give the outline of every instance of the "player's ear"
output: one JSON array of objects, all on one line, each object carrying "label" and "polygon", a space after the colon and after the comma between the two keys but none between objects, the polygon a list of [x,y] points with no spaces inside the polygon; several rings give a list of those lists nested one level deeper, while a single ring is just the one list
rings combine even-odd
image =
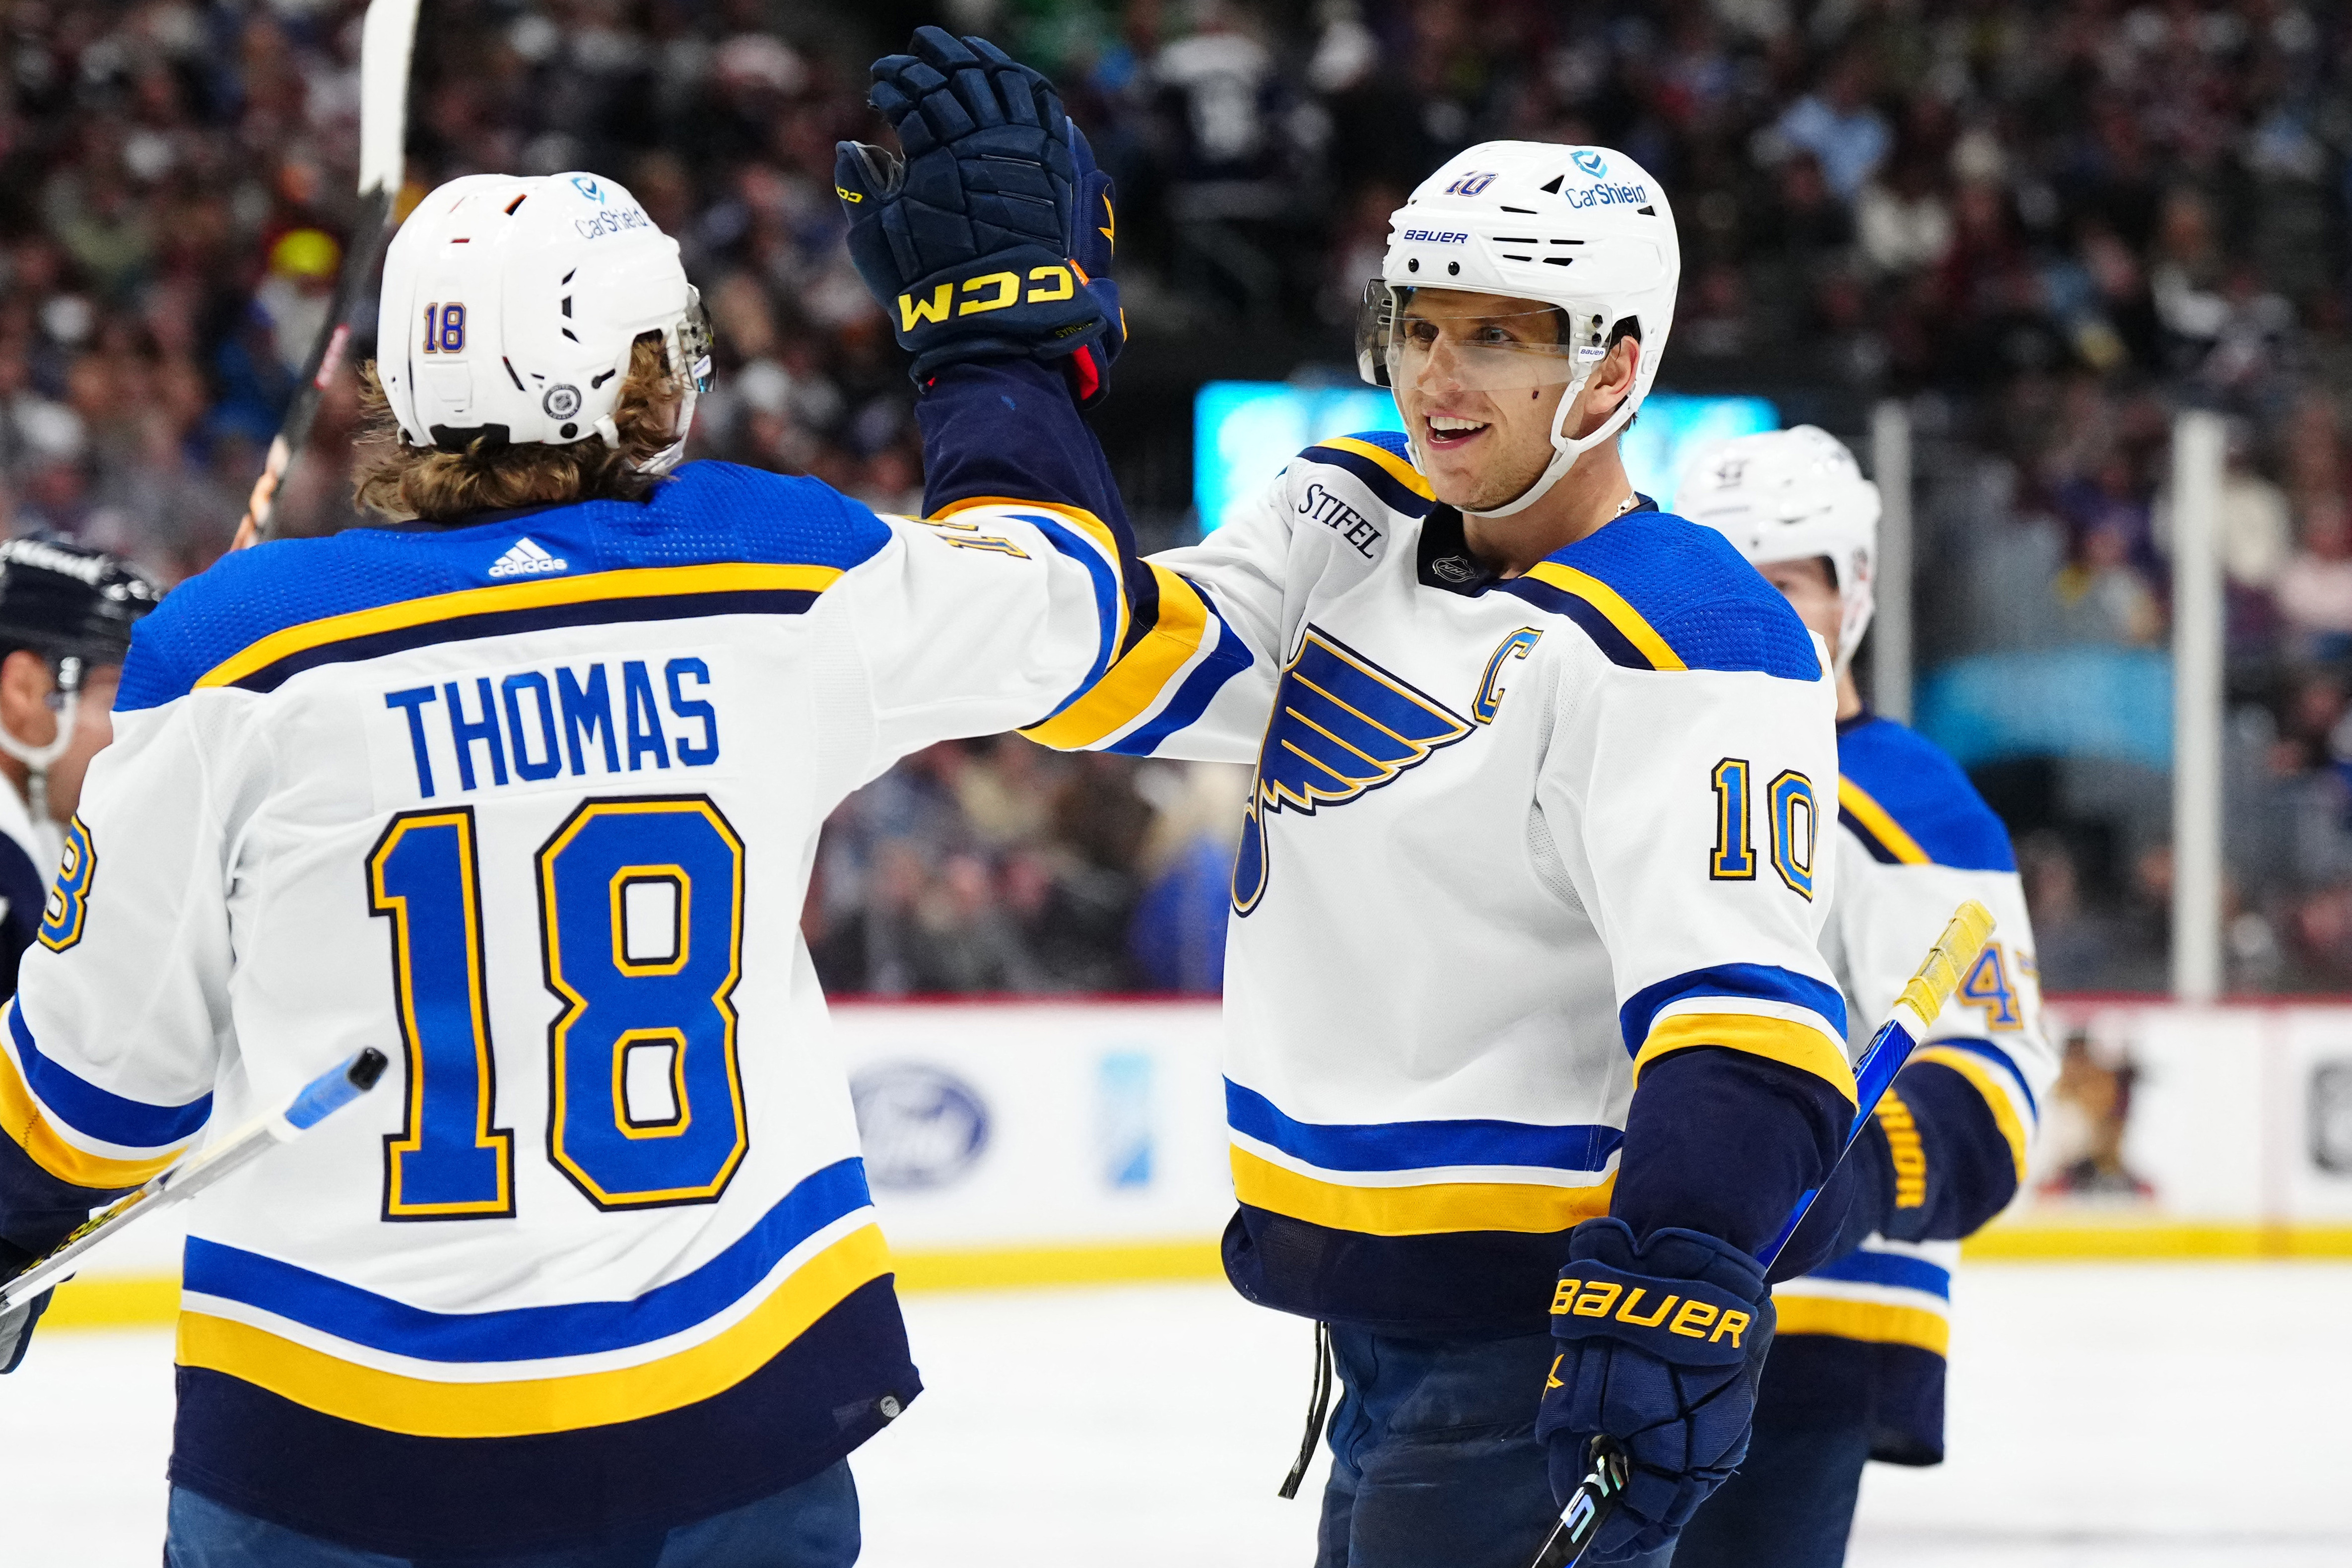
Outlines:
[{"label": "player's ear", "polygon": [[55,685],[45,659],[28,649],[17,649],[0,661],[0,721],[13,736],[31,746],[46,745],[54,736],[55,718],[46,702]]},{"label": "player's ear", "polygon": [[1594,374],[1595,385],[1608,395],[1608,412],[1613,412],[1618,403],[1630,394],[1638,377],[1643,349],[1640,340],[1631,334],[1618,339]]}]

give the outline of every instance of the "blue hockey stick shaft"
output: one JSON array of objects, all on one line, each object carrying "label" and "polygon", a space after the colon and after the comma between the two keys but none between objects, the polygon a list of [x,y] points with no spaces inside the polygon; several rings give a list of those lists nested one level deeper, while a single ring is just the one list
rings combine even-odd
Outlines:
[{"label": "blue hockey stick shaft", "polygon": [[[1855,1062],[1857,1111],[1839,1152],[1841,1161],[1861,1134],[1884,1095],[1958,988],[1992,933],[1994,918],[1982,904],[1970,899],[1960,905]],[[1589,1473],[1565,1507],[1531,1568],[1572,1568],[1591,1539],[1618,1506],[1627,1475],[1626,1453],[1615,1440],[1603,1435],[1593,1439]],[[1822,1190],[1814,1187],[1802,1194],[1777,1235],[1756,1256],[1767,1268],[1780,1255]]]},{"label": "blue hockey stick shaft", "polygon": [[384,1053],[368,1047],[310,1082],[279,1107],[168,1168],[91,1218],[22,1272],[0,1285],[0,1313],[49,1288],[76,1269],[86,1253],[113,1237],[125,1224],[205,1189],[270,1148],[292,1140],[374,1087],[388,1064]]}]

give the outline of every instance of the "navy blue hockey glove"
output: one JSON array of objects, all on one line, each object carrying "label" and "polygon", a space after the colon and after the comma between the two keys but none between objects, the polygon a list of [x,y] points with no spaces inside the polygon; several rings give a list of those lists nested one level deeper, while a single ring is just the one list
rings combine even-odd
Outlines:
[{"label": "navy blue hockey glove", "polygon": [[[37,1322],[50,1302],[54,1290],[44,1291],[28,1302],[0,1312],[0,1375],[14,1372],[21,1363]],[[14,1278],[36,1260],[35,1255],[0,1240],[0,1283]]]},{"label": "navy blue hockey glove", "polygon": [[915,33],[911,52],[876,61],[871,102],[895,128],[906,157],[855,141],[837,145],[836,190],[848,218],[850,256],[869,289],[890,315],[898,342],[915,356],[913,377],[921,385],[948,365],[985,358],[1064,361],[1082,402],[1098,398],[1119,325],[1116,297],[1096,287],[1110,246],[1110,191],[1048,79],[977,37],[959,41],[937,26]]},{"label": "navy blue hockey glove", "polygon": [[1548,1446],[1550,1486],[1563,1506],[1585,1476],[1591,1437],[1607,1433],[1625,1446],[1632,1468],[1622,1503],[1594,1537],[1583,1561],[1591,1565],[1627,1562],[1664,1547],[1746,1456],[1759,1377],[1771,1337],[1773,1312],[1761,1265],[1738,1248],[1696,1231],[1664,1228],[1637,1249],[1631,1228],[1618,1218],[1585,1220],[1570,1235],[1569,1266],[1562,1271],[1551,1308],[1552,1333],[1561,1344],[1540,1406],[1536,1434]]}]

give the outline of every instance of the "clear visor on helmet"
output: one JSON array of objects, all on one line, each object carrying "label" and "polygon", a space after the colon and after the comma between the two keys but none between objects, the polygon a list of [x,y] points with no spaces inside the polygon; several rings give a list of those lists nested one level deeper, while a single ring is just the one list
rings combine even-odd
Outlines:
[{"label": "clear visor on helmet", "polygon": [[698,290],[689,286],[688,306],[682,318],[663,334],[667,367],[679,382],[680,399],[675,424],[676,440],[640,466],[643,473],[660,474],[668,472],[682,457],[699,395],[709,391],[713,383],[712,328]]},{"label": "clear visor on helmet", "polygon": [[1526,389],[1580,382],[1606,355],[1607,319],[1601,312],[1449,289],[1394,287],[1376,278],[1368,285],[1358,322],[1357,347],[1360,373],[1375,385],[1407,386],[1428,382],[1466,391]]}]

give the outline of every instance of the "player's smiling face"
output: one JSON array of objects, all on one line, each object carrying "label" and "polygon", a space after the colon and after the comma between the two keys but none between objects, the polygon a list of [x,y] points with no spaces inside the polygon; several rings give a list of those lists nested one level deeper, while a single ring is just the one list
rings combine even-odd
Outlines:
[{"label": "player's smiling face", "polygon": [[1391,379],[1402,413],[1437,499],[1468,512],[1492,509],[1523,495],[1552,460],[1551,427],[1573,365],[1559,337],[1564,322],[1559,310],[1537,301],[1465,291],[1423,288],[1413,291],[1399,318]]}]

